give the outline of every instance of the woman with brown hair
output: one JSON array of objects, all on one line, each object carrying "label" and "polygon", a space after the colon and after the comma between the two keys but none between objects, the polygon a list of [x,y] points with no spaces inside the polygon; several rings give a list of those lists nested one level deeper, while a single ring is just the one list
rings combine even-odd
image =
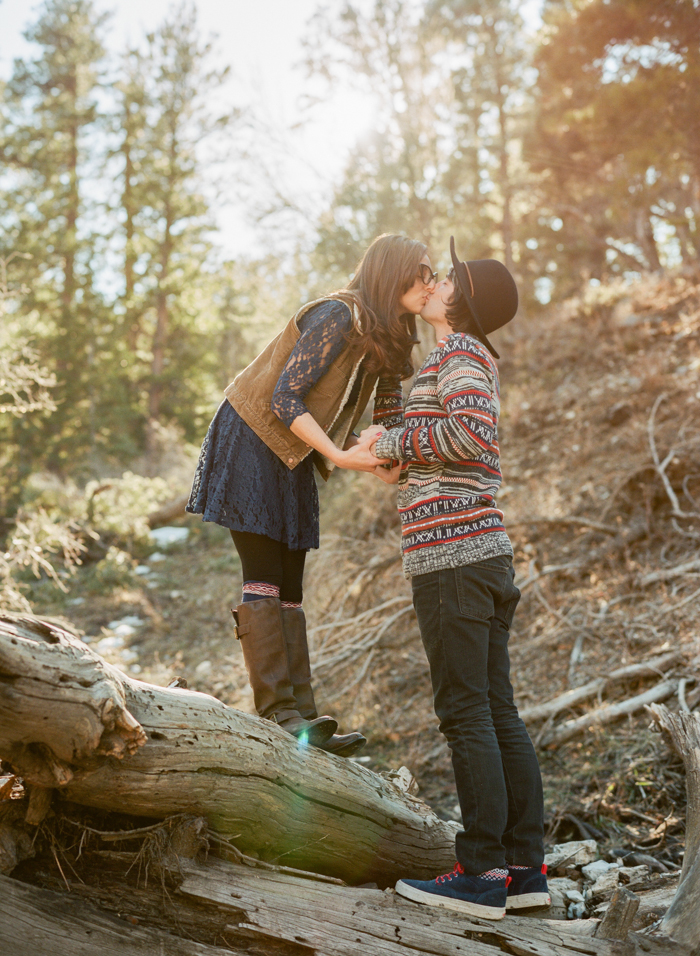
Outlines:
[{"label": "woman with brown hair", "polygon": [[319,547],[319,506],[313,464],[326,481],[335,467],[370,472],[383,479],[390,476],[370,450],[371,434],[362,441],[352,434],[376,386],[373,422],[391,428],[401,381],[412,373],[410,354],[415,340],[415,319],[432,291],[435,278],[423,243],[396,235],[383,235],[370,244],[347,287],[303,306],[261,354],[229,385],[204,441],[187,510],[229,529],[242,563],[243,602],[233,612],[258,715],[274,721],[294,736],[343,757],[357,752],[366,742],[361,733],[336,735],[337,721],[317,713],[312,689],[302,594],[303,569],[307,550]]}]

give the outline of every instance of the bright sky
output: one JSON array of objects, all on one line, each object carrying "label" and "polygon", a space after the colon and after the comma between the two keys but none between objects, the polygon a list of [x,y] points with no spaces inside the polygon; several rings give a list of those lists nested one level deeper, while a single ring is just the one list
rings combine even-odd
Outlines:
[{"label": "bright sky", "polygon": [[[231,105],[253,104],[281,141],[279,170],[282,189],[310,219],[323,205],[334,183],[340,178],[350,146],[370,127],[372,102],[348,90],[309,114],[300,113],[300,98],[305,88],[304,74],[297,66],[302,56],[301,41],[309,18],[320,5],[320,0],[195,0],[202,35],[217,34],[221,60],[232,67],[233,74],[225,93]],[[175,4],[169,0],[96,0],[97,8],[114,11],[107,42],[112,49],[120,50],[128,39],[135,43],[145,31],[156,27]],[[34,21],[40,4],[21,0],[0,0],[0,76],[9,76],[14,57],[28,55],[29,47],[21,35],[27,24]],[[219,209],[218,216],[225,252],[230,255],[257,251],[264,240],[262,230],[251,221],[250,211],[235,201]],[[524,0],[521,10],[528,19],[536,18],[542,0]]]}]

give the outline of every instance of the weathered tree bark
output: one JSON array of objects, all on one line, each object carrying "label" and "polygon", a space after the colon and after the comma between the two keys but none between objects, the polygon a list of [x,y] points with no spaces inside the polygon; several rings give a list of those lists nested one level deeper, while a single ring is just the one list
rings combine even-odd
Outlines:
[{"label": "weathered tree bark", "polygon": [[[405,956],[416,953],[444,956],[495,956],[498,951],[525,956],[575,956],[578,952],[594,956],[619,956],[664,951],[653,942],[631,937],[629,948],[621,949],[619,942],[571,933],[569,923],[508,916],[496,923],[428,906],[414,904],[394,894],[380,893],[375,890],[328,886],[289,876],[276,875],[258,875],[245,868],[219,861],[210,861],[206,866],[189,862],[184,865],[185,879],[178,892],[182,896],[213,902],[232,911],[231,930],[244,929],[255,936],[301,943],[317,956],[358,956],[361,952],[378,956]],[[670,947],[666,952],[680,955],[681,947]]]},{"label": "weathered tree bark", "polygon": [[682,758],[686,773],[687,800],[685,852],[678,891],[661,924],[660,931],[688,948],[693,956],[700,954],[700,718],[697,714],[684,712],[673,714],[664,706],[651,705],[649,709],[655,722],[670,744]]},{"label": "weathered tree bark", "polygon": [[595,934],[597,938],[623,940],[627,937],[640,904],[639,898],[632,892],[624,887],[619,887],[614,893],[611,899],[610,904],[601,922],[598,926]]},{"label": "weathered tree bark", "polygon": [[67,894],[36,888],[0,875],[0,941],[3,945],[2,952],[16,956],[39,956],[44,953],[53,956],[153,956],[160,953],[169,956],[244,956],[245,950],[232,948],[228,943],[224,949],[188,940],[161,930],[134,925]]},{"label": "weathered tree bark", "polygon": [[[498,956],[503,952],[523,956],[684,956],[682,947],[631,934],[624,947],[618,942],[575,933],[571,923],[508,916],[501,921],[491,922],[432,907],[414,904],[396,895],[365,888],[339,887],[280,874],[268,874],[212,859],[207,864],[183,861],[180,887],[168,889],[172,932],[162,926],[144,926],[156,894],[141,887],[115,887],[112,896],[93,891],[89,885],[72,883],[71,894],[41,889],[0,876],[0,897],[9,904],[0,908],[0,941],[9,944],[13,956],[30,956],[50,952],[54,956],[143,956],[147,953],[166,953],[175,956],[216,956],[224,952],[292,956]],[[173,915],[174,908],[185,917],[181,923]]]},{"label": "weathered tree bark", "polygon": [[[47,621],[0,616],[0,754],[32,789],[55,789],[77,804],[152,818],[187,812],[204,816],[213,830],[231,839],[240,850],[267,860],[338,877],[349,882],[373,881],[385,886],[401,876],[427,878],[452,867],[454,859],[454,828],[440,820],[427,805],[363,766],[300,745],[274,724],[235,710],[212,697],[182,689],[161,688],[129,678],[103,660],[77,638]],[[30,799],[30,819],[36,823],[48,804],[44,793]]]}]

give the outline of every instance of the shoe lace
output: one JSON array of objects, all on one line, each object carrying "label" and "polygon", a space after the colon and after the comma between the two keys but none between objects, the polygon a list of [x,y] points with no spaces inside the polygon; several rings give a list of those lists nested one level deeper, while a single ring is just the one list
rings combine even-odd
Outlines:
[{"label": "shoe lace", "polygon": [[436,883],[443,883],[446,881],[451,881],[453,877],[464,874],[464,870],[460,863],[456,862],[454,869],[450,873],[442,875],[436,878]]}]

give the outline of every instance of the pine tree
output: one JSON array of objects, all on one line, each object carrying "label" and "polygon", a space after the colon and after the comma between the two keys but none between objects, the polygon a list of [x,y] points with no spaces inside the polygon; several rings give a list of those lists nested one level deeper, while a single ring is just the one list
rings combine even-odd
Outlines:
[{"label": "pine tree", "polygon": [[233,112],[213,114],[210,99],[228,73],[210,66],[212,46],[199,38],[194,7],[184,5],[176,9],[159,29],[149,36],[144,52],[132,51],[127,56],[124,77],[118,89],[120,140],[117,154],[120,164],[120,204],[123,227],[123,263],[124,285],[121,306],[129,349],[131,376],[140,393],[140,413],[146,425],[146,444],[155,453],[159,426],[174,420],[192,436],[202,425],[191,410],[198,407],[207,372],[215,379],[217,358],[209,337],[215,328],[217,311],[203,292],[213,284],[208,270],[211,259],[213,219],[205,189],[202,144],[209,136],[226,130],[236,116]]},{"label": "pine tree", "polygon": [[94,262],[98,238],[89,220],[89,202],[83,185],[95,153],[98,122],[96,100],[104,54],[100,37],[106,16],[97,14],[91,0],[47,0],[25,37],[38,48],[36,56],[15,61],[13,73],[4,90],[0,136],[0,156],[9,188],[3,193],[0,217],[3,229],[3,254],[16,251],[25,255],[21,277],[30,289],[23,307],[28,329],[35,333],[37,348],[59,381],[53,395],[58,407],[46,429],[20,420],[21,443],[35,466],[40,462],[62,469],[83,451],[96,448],[96,414],[103,353],[109,347],[110,321],[94,285]]},{"label": "pine tree", "polygon": [[669,240],[660,245],[660,235],[676,232],[675,258],[694,263],[700,254],[699,216],[700,174],[700,14],[696,0],[619,0],[567,3],[550,0],[545,7],[546,35],[536,61],[539,72],[537,120],[526,146],[531,162],[542,173],[540,220],[557,224],[556,233],[545,226],[540,233],[541,253],[561,261],[556,274],[561,293],[577,285],[582,275],[598,279],[628,271],[657,271],[663,267]]},{"label": "pine tree", "polygon": [[443,184],[454,205],[454,229],[473,258],[497,254],[513,272],[518,226],[516,221],[522,214],[526,182],[519,156],[524,123],[528,108],[532,83],[527,36],[515,0],[432,0],[426,7],[426,21],[434,33],[443,39],[445,60],[449,66],[455,101],[452,125],[454,145]]},{"label": "pine tree", "polygon": [[318,260],[326,269],[341,260],[349,272],[362,246],[380,232],[399,231],[428,242],[436,261],[448,265],[447,240],[452,233],[468,257],[500,256],[512,270],[520,236],[518,220],[527,204],[520,145],[532,85],[530,54],[515,0],[430,0],[419,4],[398,0],[378,0],[369,8],[346,2],[341,11],[319,13],[307,44],[311,72],[334,79],[344,75],[372,93],[378,102],[375,134],[357,146],[327,214],[321,219]]}]

